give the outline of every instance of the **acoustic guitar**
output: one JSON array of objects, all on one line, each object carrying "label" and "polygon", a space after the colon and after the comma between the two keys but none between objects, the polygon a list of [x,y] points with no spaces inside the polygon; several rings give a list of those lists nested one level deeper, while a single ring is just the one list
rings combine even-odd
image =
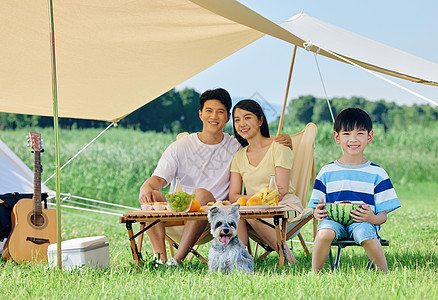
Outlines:
[{"label": "acoustic guitar", "polygon": [[34,194],[33,199],[20,199],[15,206],[11,214],[11,222],[12,228],[8,240],[4,246],[3,259],[7,260],[11,259],[18,263],[34,262],[43,263],[47,261],[47,249],[50,244],[57,242],[56,211],[42,208],[41,197],[41,173],[40,152],[44,151],[42,147],[41,135],[34,132],[30,132],[28,141],[34,154]]}]

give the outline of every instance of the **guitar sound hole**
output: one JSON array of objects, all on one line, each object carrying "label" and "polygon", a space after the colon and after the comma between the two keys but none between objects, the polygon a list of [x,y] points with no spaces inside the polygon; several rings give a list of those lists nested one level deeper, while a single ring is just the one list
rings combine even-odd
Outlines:
[{"label": "guitar sound hole", "polygon": [[41,214],[37,214],[33,213],[30,219],[30,220],[32,224],[36,227],[40,227],[44,225],[45,223],[45,219],[43,215]]}]

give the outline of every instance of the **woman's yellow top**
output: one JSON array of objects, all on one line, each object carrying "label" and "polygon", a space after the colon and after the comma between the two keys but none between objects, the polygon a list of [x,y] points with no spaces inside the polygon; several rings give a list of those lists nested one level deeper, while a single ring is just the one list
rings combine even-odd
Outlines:
[{"label": "woman's yellow top", "polygon": [[[282,167],[288,169],[292,169],[293,157],[293,153],[291,149],[276,142],[273,141],[263,158],[257,166],[251,165],[247,157],[247,152],[248,146],[245,147],[236,152],[232,160],[230,171],[238,173],[242,176],[243,182],[246,189],[246,194],[251,195],[257,192],[261,189],[269,185],[270,175],[275,174],[275,167]],[[289,181],[289,193],[293,193],[294,190]]]}]

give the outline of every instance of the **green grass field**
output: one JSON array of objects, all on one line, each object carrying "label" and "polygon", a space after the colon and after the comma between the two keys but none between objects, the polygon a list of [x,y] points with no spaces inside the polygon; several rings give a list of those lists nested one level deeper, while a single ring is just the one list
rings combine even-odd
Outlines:
[{"label": "green grass field", "polygon": [[[323,298],[333,299],[344,298],[359,299],[438,298],[437,253],[438,245],[437,226],[438,156],[438,128],[425,128],[411,126],[402,131],[385,133],[376,127],[375,140],[366,151],[366,157],[385,168],[391,177],[402,204],[401,208],[390,214],[379,235],[391,242],[390,246],[384,248],[390,270],[388,274],[365,270],[367,259],[362,247],[350,247],[343,250],[339,272],[332,273],[327,262],[324,272],[318,275],[309,274],[311,261],[305,254],[299,243],[292,241],[293,250],[300,264],[279,269],[276,264],[278,256],[272,253],[266,261],[255,260],[256,272],[252,275],[233,274],[229,275],[209,274],[206,265],[195,259],[183,264],[179,269],[161,267],[157,269],[148,264],[141,268],[134,267],[124,224],[119,224],[118,217],[80,212],[69,209],[62,209],[62,236],[64,240],[84,236],[106,235],[110,242],[111,267],[105,270],[91,269],[66,270],[60,271],[45,266],[17,265],[0,261],[0,295],[2,299],[23,298],[112,298],[162,298],[269,299],[277,297],[294,299]],[[165,135],[114,128],[107,133],[62,171],[62,191],[106,201],[137,206],[138,188],[151,173],[161,153],[174,139],[174,135]],[[61,160],[65,162],[98,133],[97,129],[61,131]],[[319,130],[315,151],[318,169],[324,164],[340,156],[340,151],[332,140],[330,126],[322,125]],[[33,156],[25,145],[26,130],[6,131],[0,132],[0,138],[31,167]],[[43,180],[53,173],[53,131],[46,129],[40,130],[45,140],[46,151],[42,154],[44,167]],[[302,230],[305,241],[312,241],[312,228],[309,223]],[[146,240],[142,254],[149,262],[153,256]],[[201,247],[201,253],[208,254],[208,244]],[[287,128],[292,132],[298,129]],[[54,187],[51,180],[48,185]]]}]

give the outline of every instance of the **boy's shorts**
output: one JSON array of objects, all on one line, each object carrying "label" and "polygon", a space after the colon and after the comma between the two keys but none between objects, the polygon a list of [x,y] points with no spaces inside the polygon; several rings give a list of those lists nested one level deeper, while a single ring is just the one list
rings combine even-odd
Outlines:
[{"label": "boy's shorts", "polygon": [[327,219],[322,221],[318,227],[318,231],[322,229],[329,229],[334,230],[336,234],[334,241],[342,239],[354,239],[355,242],[360,245],[363,241],[377,238],[380,239],[378,232],[380,226],[371,224],[366,222],[359,223],[355,222],[350,225],[346,227],[332,220]]}]

